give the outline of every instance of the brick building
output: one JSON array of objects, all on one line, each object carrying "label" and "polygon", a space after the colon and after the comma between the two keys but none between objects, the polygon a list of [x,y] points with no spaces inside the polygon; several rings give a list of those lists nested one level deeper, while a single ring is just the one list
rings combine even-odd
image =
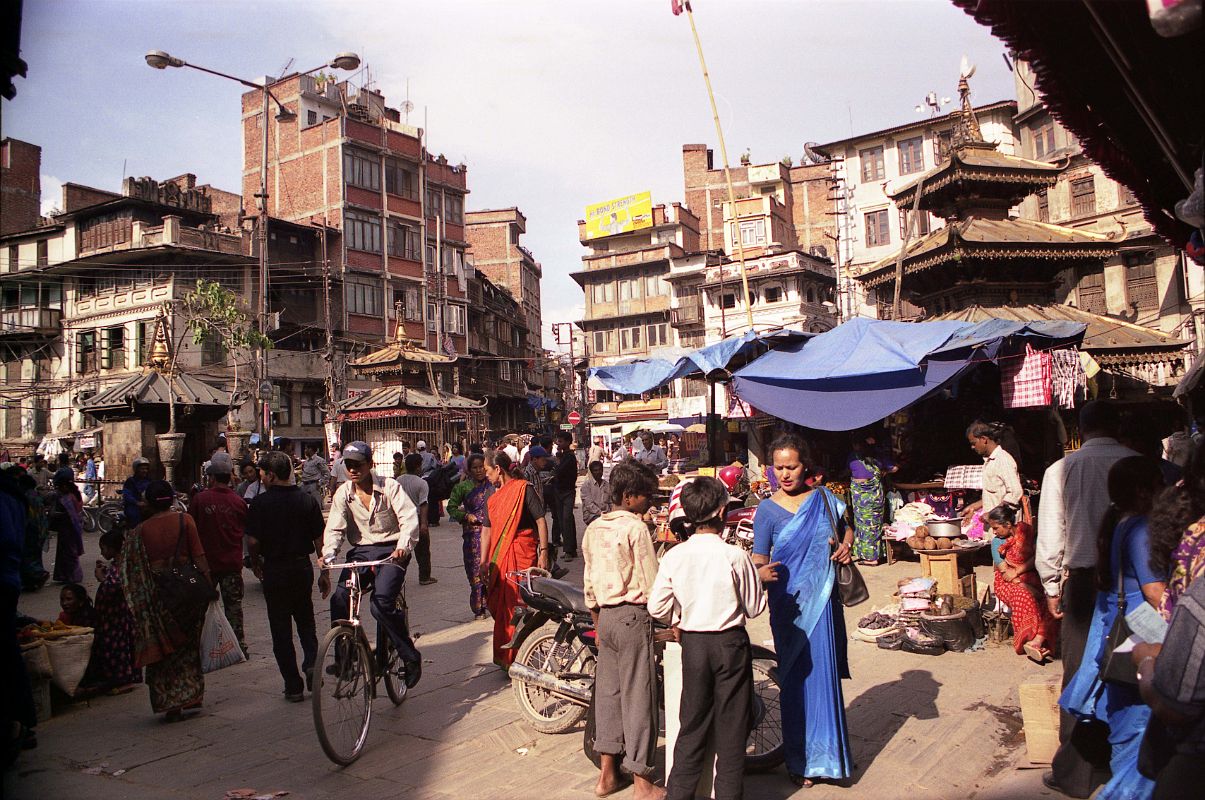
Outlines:
[{"label": "brick building", "polygon": [[[519,209],[513,208],[472,211],[466,213],[466,233],[474,266],[497,286],[507,289],[520,304],[526,318],[527,333],[525,347],[529,358],[538,359],[543,355],[540,283],[542,278],[542,267],[531,252],[520,243],[520,238],[526,231],[526,217]],[[538,383],[537,375],[528,377],[529,382]]]},{"label": "brick building", "polygon": [[0,143],[0,206],[3,210],[0,220],[0,236],[21,231],[27,231],[36,227],[41,216],[40,207],[40,168],[41,148],[36,145],[6,137]]}]

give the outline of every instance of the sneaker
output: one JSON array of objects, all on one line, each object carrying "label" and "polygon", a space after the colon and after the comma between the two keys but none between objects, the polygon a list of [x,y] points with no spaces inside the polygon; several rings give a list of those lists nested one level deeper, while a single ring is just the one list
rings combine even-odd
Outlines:
[{"label": "sneaker", "polygon": [[420,585],[429,585],[437,583],[438,579],[431,577],[421,578],[419,581]]},{"label": "sneaker", "polygon": [[304,701],[304,692],[299,692],[295,693],[285,693],[285,700],[289,702],[296,703],[300,703]]},{"label": "sneaker", "polygon": [[551,574],[553,578],[559,580],[568,574],[569,570],[561,565],[554,565]]}]

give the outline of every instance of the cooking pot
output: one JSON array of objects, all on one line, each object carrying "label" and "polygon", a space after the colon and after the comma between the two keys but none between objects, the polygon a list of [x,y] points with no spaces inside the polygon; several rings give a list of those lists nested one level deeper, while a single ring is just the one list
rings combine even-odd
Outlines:
[{"label": "cooking pot", "polygon": [[954,538],[963,536],[959,519],[936,519],[934,520],[928,520],[925,524],[929,532],[929,535],[935,538]]}]

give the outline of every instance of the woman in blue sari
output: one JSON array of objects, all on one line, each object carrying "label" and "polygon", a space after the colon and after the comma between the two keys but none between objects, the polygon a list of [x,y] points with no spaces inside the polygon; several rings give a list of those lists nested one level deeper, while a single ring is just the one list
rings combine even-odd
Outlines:
[{"label": "woman in blue sari", "polygon": [[1102,525],[1098,540],[1098,595],[1081,665],[1067,685],[1058,703],[1079,721],[1094,720],[1107,723],[1109,730],[1111,780],[1095,796],[1096,800],[1145,800],[1153,795],[1154,782],[1138,772],[1138,749],[1152,712],[1133,685],[1101,679],[1106,641],[1118,613],[1118,590],[1120,584],[1128,614],[1145,602],[1157,609],[1166,585],[1165,576],[1154,575],[1149,565],[1150,554],[1147,519],[1155,497],[1162,487],[1162,476],[1158,462],[1139,455],[1120,459],[1108,472],[1108,489],[1112,503]]},{"label": "woman in blue sari", "polygon": [[777,655],[781,689],[782,730],[787,770],[796,785],[808,787],[817,779],[840,781],[851,776],[853,766],[840,679],[849,677],[844,619],[835,584],[835,562],[849,563],[853,532],[844,522],[845,504],[824,487],[813,488],[818,479],[805,462],[805,447],[797,437],[788,435],[779,438],[771,445],[771,457],[780,490],[759,505],[754,521],[753,560],[768,590],[771,624]]}]

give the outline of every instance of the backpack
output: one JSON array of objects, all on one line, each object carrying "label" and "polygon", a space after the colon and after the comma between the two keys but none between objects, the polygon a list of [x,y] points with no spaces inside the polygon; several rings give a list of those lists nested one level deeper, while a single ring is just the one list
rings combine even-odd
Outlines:
[{"label": "backpack", "polygon": [[436,468],[426,479],[429,489],[429,500],[440,501],[448,499],[460,473],[459,467],[453,461]]}]

